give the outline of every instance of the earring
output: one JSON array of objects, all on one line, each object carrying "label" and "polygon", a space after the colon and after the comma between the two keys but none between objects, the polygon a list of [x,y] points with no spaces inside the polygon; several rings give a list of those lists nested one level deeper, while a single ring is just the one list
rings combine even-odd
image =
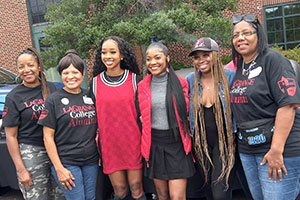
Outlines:
[{"label": "earring", "polygon": [[123,60],[123,58],[120,59]]}]

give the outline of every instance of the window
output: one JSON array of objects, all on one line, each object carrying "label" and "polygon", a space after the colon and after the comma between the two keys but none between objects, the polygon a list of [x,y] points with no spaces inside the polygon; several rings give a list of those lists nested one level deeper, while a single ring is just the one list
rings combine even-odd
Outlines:
[{"label": "window", "polygon": [[49,3],[58,3],[61,1],[59,0],[29,0],[29,4],[31,13],[32,21],[33,24],[45,22],[46,20],[44,18],[47,8],[46,10],[46,4]]},{"label": "window", "polygon": [[266,30],[268,41],[269,45],[274,45],[283,46],[284,49],[288,49],[293,48],[300,44],[300,2],[294,2],[292,3],[283,4],[268,6],[264,7],[265,30]]}]

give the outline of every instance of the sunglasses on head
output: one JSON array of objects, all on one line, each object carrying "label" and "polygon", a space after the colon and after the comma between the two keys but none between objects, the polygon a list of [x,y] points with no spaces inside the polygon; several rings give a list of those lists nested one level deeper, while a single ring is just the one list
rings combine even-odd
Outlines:
[{"label": "sunglasses on head", "polygon": [[238,15],[233,15],[232,20],[232,24],[234,25],[242,21],[243,20],[247,22],[248,22],[252,23],[256,21],[255,14],[254,14],[250,13],[252,14]]}]

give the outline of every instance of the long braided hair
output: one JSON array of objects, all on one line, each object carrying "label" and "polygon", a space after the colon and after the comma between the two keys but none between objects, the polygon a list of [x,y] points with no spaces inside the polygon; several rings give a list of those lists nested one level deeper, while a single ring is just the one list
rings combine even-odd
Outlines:
[{"label": "long braided hair", "polygon": [[[222,162],[222,168],[221,173],[216,181],[217,182],[221,181],[225,176],[226,180],[226,188],[228,189],[229,185],[228,182],[231,171],[234,165],[235,151],[234,137],[233,133],[231,111],[230,107],[229,90],[229,84],[221,61],[219,52],[215,51],[212,51],[213,61],[213,65],[211,71],[214,81],[215,111],[214,109],[216,123],[218,132],[219,148],[220,154],[220,158]],[[207,135],[205,127],[204,112],[203,107],[200,102],[199,89],[198,83],[200,82],[200,78],[196,67],[194,67],[195,74],[193,95],[192,97],[193,115],[195,124],[194,147],[197,157],[204,172],[205,178],[205,182],[207,182],[207,169],[205,163],[204,155],[206,156],[210,164],[213,166],[213,164],[208,152]],[[219,91],[220,89],[225,98],[226,115],[227,119],[226,128],[228,130],[224,130],[224,114],[222,111],[222,104],[219,97]]]},{"label": "long braided hair", "polygon": [[32,55],[35,59],[38,65],[39,69],[39,77],[41,84],[42,94],[44,101],[49,96],[50,92],[50,91],[47,85],[46,78],[44,72],[44,67],[42,61],[40,57],[40,55],[35,48],[31,47],[30,47],[22,51],[17,57],[17,61],[19,57],[24,54],[28,54]]}]

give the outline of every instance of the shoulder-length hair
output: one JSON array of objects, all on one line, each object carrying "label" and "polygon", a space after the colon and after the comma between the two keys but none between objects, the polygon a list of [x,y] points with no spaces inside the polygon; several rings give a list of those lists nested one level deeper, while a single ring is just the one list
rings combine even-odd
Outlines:
[{"label": "shoulder-length hair", "polygon": [[[258,51],[258,55],[264,55],[268,47],[267,39],[266,38],[263,28],[258,19],[257,19],[253,22],[246,22],[252,25],[251,26],[256,30],[256,32],[258,39],[258,46],[257,44]],[[232,59],[235,65],[236,65],[242,62],[242,56],[238,53],[234,47],[233,42],[232,45]],[[235,26],[234,24],[233,28],[234,30],[234,26]]]}]

